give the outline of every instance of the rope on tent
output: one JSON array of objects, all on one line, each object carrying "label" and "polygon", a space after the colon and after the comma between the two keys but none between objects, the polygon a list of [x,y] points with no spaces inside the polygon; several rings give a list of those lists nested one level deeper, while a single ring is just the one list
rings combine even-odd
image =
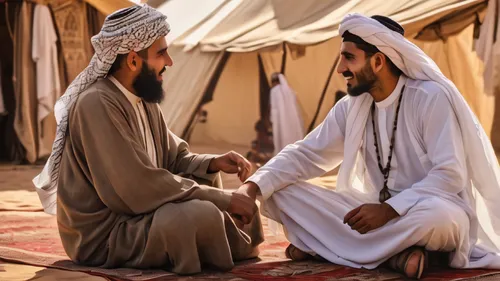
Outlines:
[{"label": "rope on tent", "polygon": [[334,71],[336,67],[340,57],[340,54],[338,54],[330,70],[329,75],[324,88],[321,95],[315,114],[308,128],[308,133],[312,131],[313,130],[320,111],[322,105],[327,91],[332,77]]}]

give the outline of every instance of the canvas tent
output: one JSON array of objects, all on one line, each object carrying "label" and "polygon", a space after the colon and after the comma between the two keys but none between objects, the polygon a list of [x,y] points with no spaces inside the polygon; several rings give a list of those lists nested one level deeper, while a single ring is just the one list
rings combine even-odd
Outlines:
[{"label": "canvas tent", "polygon": [[[324,119],[334,102],[334,93],[339,89],[345,89],[345,81],[333,71],[341,42],[338,33],[338,26],[345,13],[358,12],[368,15],[377,14],[389,16],[401,23],[405,28],[407,37],[418,45],[437,62],[444,74],[453,80],[480,119],[487,132],[491,131],[494,108],[494,96],[485,94],[482,76],[484,64],[472,50],[474,34],[480,22],[484,21],[489,1],[479,0],[437,0],[387,1],[377,0],[340,1],[254,0],[226,1],[216,11],[171,43],[170,53],[174,59],[174,66],[165,73],[165,87],[167,98],[161,105],[170,128],[178,135],[185,135],[201,102],[210,101],[202,107],[208,112],[207,122],[196,125],[190,140],[194,143],[209,143],[224,142],[236,145],[248,145],[255,136],[254,125],[261,115],[260,103],[262,76],[269,77],[274,71],[280,71],[285,60],[284,74],[297,94],[303,113],[306,129],[318,111],[315,125]],[[321,106],[318,110],[318,105],[328,79],[329,84]]]},{"label": "canvas tent", "polygon": [[[0,5],[0,14],[5,15],[0,22],[0,36],[2,40],[0,56],[1,74],[0,79],[1,83],[0,98],[7,108],[6,113],[0,115],[0,160],[6,160],[13,163],[34,163],[47,157],[50,153],[56,128],[55,119],[52,112],[41,121],[37,119],[37,113],[42,106],[38,100],[36,72],[35,63],[32,54],[35,35],[41,33],[34,33],[33,28],[44,26],[56,33],[57,58],[60,87],[51,94],[50,98],[54,100],[60,96],[68,85],[88,64],[93,53],[93,49],[90,43],[90,37],[99,31],[106,15],[114,11],[135,4],[127,0],[96,1],[92,0],[85,1],[71,0],[48,0],[36,1],[3,1]],[[41,23],[34,23],[34,10],[37,3],[49,7],[52,20]],[[48,39],[35,41],[39,44],[49,44]]]},{"label": "canvas tent", "polygon": [[104,1],[100,0],[83,0],[87,3],[91,5],[104,15],[108,15],[117,10],[128,7],[132,5],[138,1],[128,0],[108,0]]}]

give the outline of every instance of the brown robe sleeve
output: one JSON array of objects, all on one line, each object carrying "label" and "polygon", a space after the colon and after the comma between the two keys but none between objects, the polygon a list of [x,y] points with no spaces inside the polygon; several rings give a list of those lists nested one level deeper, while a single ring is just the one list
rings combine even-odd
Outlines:
[{"label": "brown robe sleeve", "polygon": [[[228,208],[231,195],[226,193],[219,189],[202,186],[191,180],[179,176],[163,168],[154,168],[145,150],[133,132],[127,119],[125,110],[109,97],[103,94],[89,94],[81,97],[71,116],[70,137],[78,150],[85,155],[79,159],[84,159],[88,168],[87,177],[94,187],[100,198],[113,212],[131,215],[146,213],[153,211],[165,203],[198,199],[213,202],[222,212]],[[176,139],[168,144],[176,161],[172,162],[172,168],[177,171],[183,168],[190,168],[194,173],[204,169],[207,161],[202,161],[202,156],[190,156],[182,142],[178,145]]]},{"label": "brown robe sleeve", "polygon": [[168,158],[168,170],[175,174],[187,176],[192,175],[198,178],[202,178],[208,180],[209,182],[213,182],[219,173],[207,173],[210,162],[218,155],[206,154],[200,154],[190,153],[188,144],[185,141],[173,134],[170,130],[166,129],[167,133],[169,146],[167,160]]}]

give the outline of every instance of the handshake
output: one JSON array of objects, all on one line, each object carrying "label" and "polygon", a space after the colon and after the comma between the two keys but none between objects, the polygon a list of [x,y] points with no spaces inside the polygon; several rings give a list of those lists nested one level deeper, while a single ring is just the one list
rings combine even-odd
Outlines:
[{"label": "handshake", "polygon": [[257,211],[257,206],[255,202],[258,190],[258,186],[252,182],[247,182],[238,188],[238,190],[233,193],[230,201],[230,205],[227,211],[232,217],[237,227],[241,229],[245,224],[249,224]]}]

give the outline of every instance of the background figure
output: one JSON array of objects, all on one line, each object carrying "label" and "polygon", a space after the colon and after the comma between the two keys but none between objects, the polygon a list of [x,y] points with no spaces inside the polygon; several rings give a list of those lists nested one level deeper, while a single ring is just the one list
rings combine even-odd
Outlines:
[{"label": "background figure", "polygon": [[271,80],[272,85],[270,98],[271,114],[271,119],[273,132],[274,152],[275,155],[281,151],[286,145],[293,143],[304,138],[305,133],[302,116],[298,106],[295,92],[290,87],[283,74],[277,73],[272,73]]}]

